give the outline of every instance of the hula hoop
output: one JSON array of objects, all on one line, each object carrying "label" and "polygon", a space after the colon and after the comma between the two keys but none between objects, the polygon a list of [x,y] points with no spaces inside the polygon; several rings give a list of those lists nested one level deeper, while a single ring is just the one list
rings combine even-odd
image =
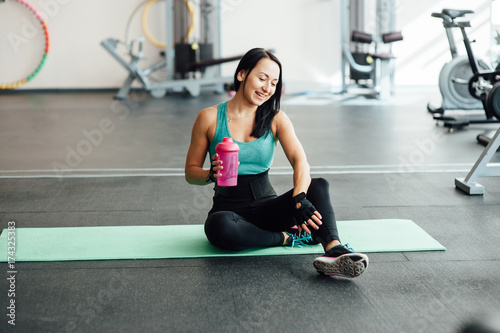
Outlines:
[{"label": "hula hoop", "polygon": [[[166,44],[160,42],[151,35],[148,28],[147,21],[147,15],[149,11],[151,4],[157,1],[162,1],[160,0],[149,0],[145,6],[142,16],[142,25],[143,31],[146,37],[151,43],[160,48],[165,48]],[[191,4],[188,0],[184,0],[189,12],[191,20],[191,24],[189,28],[188,32],[184,38],[185,43],[187,41],[189,36],[193,33],[194,27],[193,21],[194,17],[194,12],[193,8]]]},{"label": "hula hoop", "polygon": [[191,36],[194,30],[194,10],[191,3],[187,0],[184,0],[190,14],[191,22],[190,26],[186,35],[184,38],[184,42],[187,43],[189,38],[189,36]]},{"label": "hula hoop", "polygon": [[32,12],[33,12],[41,24],[44,31],[45,39],[45,48],[43,56],[41,61],[33,72],[25,78],[16,82],[4,84],[0,83],[0,90],[13,89],[25,84],[33,79],[40,71],[44,65],[46,61],[48,55],[49,49],[49,37],[48,30],[46,24],[44,20],[37,10],[28,1],[24,0],[14,0],[28,8]]}]

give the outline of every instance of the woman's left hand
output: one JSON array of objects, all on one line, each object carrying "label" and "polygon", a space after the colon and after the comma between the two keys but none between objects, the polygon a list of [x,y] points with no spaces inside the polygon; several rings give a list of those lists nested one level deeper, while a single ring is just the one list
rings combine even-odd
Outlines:
[{"label": "woman's left hand", "polygon": [[322,223],[321,219],[323,219],[318,211],[314,211],[314,215],[311,216],[311,218],[301,224],[297,225],[299,233],[303,231],[309,234],[311,233],[311,230],[308,228],[311,227],[316,230],[320,228],[318,227],[323,224]]},{"label": "woman's left hand", "polygon": [[305,193],[303,192],[293,197],[295,204],[294,218],[297,224],[299,231],[300,232],[304,231],[309,234],[311,233],[310,227],[316,230],[319,229],[319,226],[322,225],[322,217],[320,213],[316,209],[312,203],[307,199]]}]

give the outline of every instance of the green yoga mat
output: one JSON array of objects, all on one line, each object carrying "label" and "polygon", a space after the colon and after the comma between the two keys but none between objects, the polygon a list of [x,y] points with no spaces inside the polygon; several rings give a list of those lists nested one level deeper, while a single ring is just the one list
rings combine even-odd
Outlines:
[{"label": "green yoga mat", "polygon": [[[295,254],[318,254],[323,252],[321,245],[298,247],[278,247],[255,249],[238,252],[225,251],[214,247],[208,242],[204,233],[203,225],[172,225],[168,226],[113,226],[91,227],[35,228],[15,228],[15,261],[59,261],[82,260],[143,259],[188,258],[235,256],[286,255]],[[388,252],[446,250],[443,246],[412,221],[399,219],[387,219],[383,220],[367,220],[339,221],[338,226],[342,241],[348,244],[359,252]],[[8,247],[14,244],[8,244],[8,231],[4,229],[0,237],[0,262],[9,261]]]}]

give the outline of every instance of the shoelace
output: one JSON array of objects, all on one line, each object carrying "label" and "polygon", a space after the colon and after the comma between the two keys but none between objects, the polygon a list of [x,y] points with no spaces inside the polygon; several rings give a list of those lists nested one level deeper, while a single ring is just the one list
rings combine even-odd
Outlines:
[{"label": "shoelace", "polygon": [[355,251],[352,247],[350,247],[349,243],[343,244],[343,246],[348,250],[352,252],[356,252]]},{"label": "shoelace", "polygon": [[306,242],[313,241],[312,236],[313,235],[305,233],[301,233],[291,234],[287,232],[287,234],[291,237],[292,243],[291,241],[291,246],[292,248],[296,246],[297,247],[310,246],[309,244],[305,244],[308,243]]}]

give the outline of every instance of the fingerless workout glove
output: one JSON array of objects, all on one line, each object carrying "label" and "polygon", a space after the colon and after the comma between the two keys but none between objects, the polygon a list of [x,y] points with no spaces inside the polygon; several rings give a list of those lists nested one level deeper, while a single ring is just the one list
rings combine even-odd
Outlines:
[{"label": "fingerless workout glove", "polygon": [[209,169],[209,173],[206,179],[206,183],[211,182],[209,181],[216,182],[216,178],[214,177],[215,171],[213,170],[213,166],[211,163],[211,168]]},{"label": "fingerless workout glove", "polygon": [[[313,216],[316,209],[312,203],[306,198],[306,194],[302,191],[301,193],[293,197],[294,205],[294,211],[293,216],[297,225],[305,223]],[[299,208],[297,208],[297,203],[301,204]]]}]

